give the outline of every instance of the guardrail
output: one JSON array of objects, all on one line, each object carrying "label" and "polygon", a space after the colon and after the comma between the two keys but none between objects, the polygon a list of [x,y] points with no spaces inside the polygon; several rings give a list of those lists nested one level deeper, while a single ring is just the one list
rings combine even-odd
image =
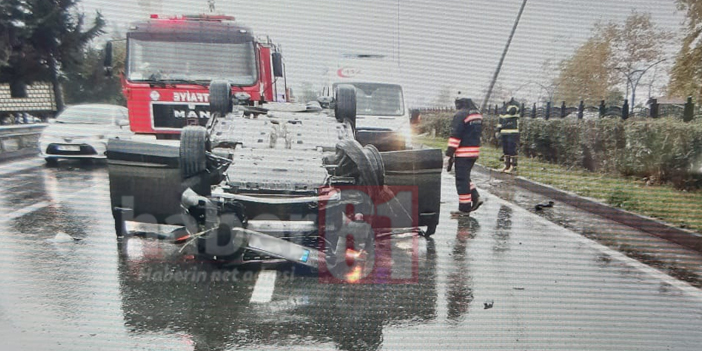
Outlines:
[{"label": "guardrail", "polygon": [[41,133],[48,124],[32,124],[30,125],[4,126],[0,127],[0,161],[30,156],[38,153],[38,140]]}]

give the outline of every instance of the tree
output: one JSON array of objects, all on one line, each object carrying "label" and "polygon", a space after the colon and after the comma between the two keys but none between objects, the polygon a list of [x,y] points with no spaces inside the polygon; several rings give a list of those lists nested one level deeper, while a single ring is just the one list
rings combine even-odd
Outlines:
[{"label": "tree", "polygon": [[[0,20],[0,26],[7,27],[11,44],[9,49],[10,53],[5,66],[0,67],[0,81],[15,83],[30,84],[35,81],[47,80],[53,83],[58,108],[62,109],[63,105],[60,82],[61,74],[78,68],[84,57],[83,49],[92,40],[102,34],[105,22],[101,14],[97,12],[93,24],[85,28],[85,15],[75,12],[76,0],[7,0],[3,5],[9,12],[10,21],[5,21],[9,13],[4,12]],[[7,47],[0,47],[0,51],[8,51]]]},{"label": "tree", "polygon": [[698,103],[702,98],[702,3],[698,0],[677,0],[679,10],[686,11],[686,34],[683,39],[681,47],[676,57],[675,61],[671,74],[671,80],[668,90],[668,95],[680,97],[691,95],[695,96]]},{"label": "tree", "polygon": [[[84,51],[81,65],[65,73],[66,80],[63,85],[66,102],[69,104],[86,103],[90,102],[95,103],[104,102],[102,103],[124,104],[125,100],[121,92],[121,84],[118,75],[106,76],[104,73],[104,52],[88,46]],[[113,48],[114,64],[113,66],[118,72],[123,66],[125,54],[124,46],[115,45]]]},{"label": "tree", "polygon": [[603,29],[597,26],[593,30],[593,34],[584,44],[579,47],[571,57],[561,62],[559,75],[555,80],[554,86],[559,87],[556,96],[558,101],[565,101],[569,105],[578,104],[582,99],[588,105],[597,105],[601,100],[605,100],[614,86],[613,73],[609,66],[612,54],[611,36],[607,28]]},{"label": "tree", "polygon": [[606,24],[596,24],[593,30],[593,34],[584,44],[580,46],[572,56],[562,62],[558,79],[560,93],[559,98],[570,104],[584,100],[589,104],[596,103],[600,100],[606,100],[620,84],[625,84],[627,96],[631,90],[631,107],[635,106],[635,90],[639,80],[647,70],[664,60],[665,56],[664,48],[667,41],[672,38],[672,34],[657,27],[651,19],[650,14],[643,14],[633,11],[623,23],[610,22]]},{"label": "tree", "polygon": [[631,91],[630,105],[633,111],[636,102],[636,89],[640,79],[648,70],[666,59],[664,48],[666,43],[672,38],[672,34],[657,27],[652,20],[649,13],[638,13],[633,11],[622,26],[612,24],[606,29],[613,39],[613,47],[610,65],[625,79],[627,95]]}]

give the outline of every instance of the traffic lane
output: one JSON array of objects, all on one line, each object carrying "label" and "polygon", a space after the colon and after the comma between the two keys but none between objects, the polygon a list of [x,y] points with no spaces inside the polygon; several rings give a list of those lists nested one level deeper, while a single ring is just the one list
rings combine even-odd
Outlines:
[{"label": "traffic lane", "polygon": [[[413,295],[432,302],[437,294],[422,283],[384,289],[386,298],[377,301],[392,304],[381,309],[357,308],[379,297],[379,289],[366,285],[320,284],[318,276],[284,269],[263,281],[257,271],[242,271],[240,279],[211,279],[233,271],[195,262],[188,252],[181,253],[178,246],[163,242],[134,238],[117,243],[110,211],[106,172],[104,168],[40,168],[25,172],[3,185],[14,184],[28,173],[34,181],[26,184],[42,195],[22,208],[3,206],[2,210],[12,210],[11,215],[0,220],[1,272],[0,283],[8,289],[0,298],[2,331],[7,330],[12,345],[38,349],[153,348],[186,349],[201,348],[226,349],[236,346],[269,345],[282,348],[312,346],[333,349],[340,345],[350,350],[381,344],[383,324],[432,318],[432,304],[414,307]],[[204,280],[170,279],[166,272],[195,272],[206,273]],[[353,332],[341,332],[357,324],[366,326]],[[435,268],[422,265],[422,272],[435,272]],[[270,290],[267,298],[256,292]]]},{"label": "traffic lane", "polygon": [[[702,339],[702,295],[698,289],[573,232],[563,228],[483,191],[486,202],[473,216],[474,220],[460,222],[443,215],[441,228],[436,234],[440,290],[447,293],[438,306],[448,306],[439,316],[454,316],[459,334],[449,340],[437,340],[439,347],[459,347],[461,343],[474,345],[478,348],[561,349],[694,349]],[[452,175],[444,174],[443,193],[445,213],[458,207]],[[468,309],[451,299],[455,296],[465,296]],[[385,346],[398,345],[389,338],[395,333],[386,333]],[[420,330],[397,331],[406,337]],[[471,289],[467,295],[464,286]]]},{"label": "traffic lane", "polygon": [[[602,349],[690,349],[701,340],[700,291],[487,194],[487,203],[468,221],[451,220],[447,214],[458,206],[452,176],[444,175],[442,221],[433,240],[420,239],[418,284],[384,284],[376,285],[322,284],[316,276],[286,268],[273,274],[242,270],[235,279],[211,279],[232,271],[197,262],[169,243],[133,238],[119,245],[114,237],[105,169],[91,169],[92,180],[65,172],[42,168],[47,196],[49,205],[0,221],[1,244],[0,282],[8,290],[0,298],[0,333],[9,335],[8,344],[37,349],[154,348],[183,349],[286,348],[355,349],[464,347],[538,349]],[[55,239],[59,231],[82,236],[82,240],[66,242]],[[193,281],[193,272],[204,272],[207,279]],[[180,279],[166,273],[182,273]]]}]

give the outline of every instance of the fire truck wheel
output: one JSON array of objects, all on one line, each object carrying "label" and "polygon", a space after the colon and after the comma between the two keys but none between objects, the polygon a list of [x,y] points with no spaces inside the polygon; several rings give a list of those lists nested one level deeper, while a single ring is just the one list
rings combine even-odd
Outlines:
[{"label": "fire truck wheel", "polygon": [[229,82],[225,81],[212,81],[209,87],[209,92],[210,110],[212,113],[216,113],[220,116],[225,116],[232,111],[232,97],[231,86]]},{"label": "fire truck wheel", "polygon": [[186,179],[206,171],[206,135],[207,133],[205,128],[200,126],[187,126],[182,129],[181,135],[179,160],[181,173],[183,179]]},{"label": "fire truck wheel", "polygon": [[355,130],[356,124],[356,97],[355,88],[350,85],[340,85],[336,88],[335,95],[335,104],[334,111],[336,119],[340,122],[349,121]]}]

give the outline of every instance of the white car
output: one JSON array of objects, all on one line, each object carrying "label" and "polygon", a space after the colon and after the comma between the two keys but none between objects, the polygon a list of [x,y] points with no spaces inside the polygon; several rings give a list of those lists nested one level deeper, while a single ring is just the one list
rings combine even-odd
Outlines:
[{"label": "white car", "polygon": [[68,158],[91,159],[106,159],[106,146],[109,139],[130,139],[133,135],[129,127],[128,109],[122,106],[105,104],[83,104],[68,107],[54,120],[50,120],[50,125],[45,128],[39,139],[39,148],[41,157],[45,158],[48,165],[56,164],[58,159]]}]

